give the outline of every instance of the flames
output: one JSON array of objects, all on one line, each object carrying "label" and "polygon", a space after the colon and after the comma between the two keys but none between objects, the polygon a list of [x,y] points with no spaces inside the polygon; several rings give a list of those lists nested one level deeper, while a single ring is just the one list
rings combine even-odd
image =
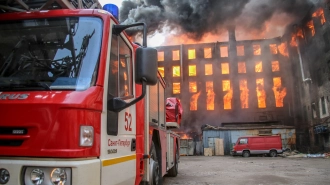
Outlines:
[{"label": "flames", "polygon": [[188,59],[195,59],[196,57],[195,53],[195,49],[188,49]]},{"label": "flames", "polygon": [[255,72],[262,72],[262,61],[256,61],[255,64]]},{"label": "flames", "polygon": [[256,55],[261,55],[261,49],[260,45],[253,45],[253,54]]},{"label": "flames", "polygon": [[[303,33],[302,28],[298,27],[296,30],[296,33],[293,33],[291,37],[290,45],[293,47],[297,47],[298,46],[297,41],[297,39],[301,39],[304,38],[304,34]],[[313,29],[314,31],[314,27],[313,25]],[[315,35],[315,30],[314,33]]]},{"label": "flames", "polygon": [[163,78],[164,78],[164,67],[158,67],[158,70]]},{"label": "flames", "polygon": [[271,62],[272,68],[272,72],[279,71],[280,71],[279,62],[277,61],[273,61]]},{"label": "flames", "polygon": [[277,54],[278,52],[277,45],[275,44],[270,44],[269,47],[270,45],[270,50],[272,54]]},{"label": "flames", "polygon": [[272,87],[275,97],[276,103],[276,107],[283,107],[283,100],[286,95],[287,91],[286,93],[286,88],[284,87],[282,87],[281,81],[281,77],[274,77],[273,80],[274,85],[273,88]]},{"label": "flames", "polygon": [[311,36],[314,36],[315,34],[315,30],[313,22],[313,20],[309,20],[311,21],[308,21],[306,26],[310,29],[311,33]]},{"label": "flames", "polygon": [[181,137],[181,139],[190,139],[192,138],[187,135],[187,134],[183,134]]},{"label": "flames", "polygon": [[173,66],[172,70],[173,72],[173,77],[180,77],[180,66]]},{"label": "flames", "polygon": [[197,86],[196,82],[189,82],[189,92],[193,93],[197,92]]},{"label": "flames", "polygon": [[180,83],[173,83],[173,94],[180,94]]},{"label": "flames", "polygon": [[173,50],[172,53],[172,60],[175,61],[180,60],[180,54],[179,50]]},{"label": "flames", "polygon": [[249,91],[247,85],[247,80],[245,79],[243,79],[239,81],[240,94],[241,108],[248,108],[249,106],[248,107]]},{"label": "flames", "polygon": [[244,56],[245,54],[244,50],[244,46],[237,46],[237,56]]},{"label": "flames", "polygon": [[320,21],[322,25],[324,25],[326,21],[324,14],[324,12],[323,8],[319,8],[319,9],[315,11],[312,15],[312,17],[316,17],[320,18]]},{"label": "flames", "polygon": [[223,57],[228,57],[228,47],[226,46],[220,46],[220,56]]},{"label": "flames", "polygon": [[207,106],[207,110],[214,110],[214,102],[215,94],[213,90],[213,82],[211,81],[207,81],[206,84],[207,99],[206,100]]},{"label": "flames", "polygon": [[260,78],[262,79],[256,79],[257,89],[256,87],[257,94],[258,104],[258,108],[266,108],[266,94],[264,88],[264,79]]},{"label": "flames", "polygon": [[233,92],[231,87],[230,80],[222,80],[222,86],[223,92],[227,92],[226,93],[223,98],[224,104],[224,109],[231,109],[231,103]]},{"label": "flames", "polygon": [[189,65],[188,68],[189,72],[189,76],[196,76],[196,65]]},{"label": "flames", "polygon": [[210,48],[204,48],[204,58],[212,58],[212,49]]},{"label": "flames", "polygon": [[201,91],[200,91],[197,93],[192,95],[190,101],[190,110],[195,111],[193,110],[197,110],[197,102],[199,97],[201,93]]},{"label": "flames", "polygon": [[229,63],[221,63],[221,68],[222,74],[229,74]]},{"label": "flames", "polygon": [[157,53],[158,61],[164,61],[164,51],[158,51]]},{"label": "flames", "polygon": [[246,66],[245,62],[238,62],[238,73],[246,73]]},{"label": "flames", "polygon": [[213,73],[212,64],[205,64],[205,75],[212,75]]},{"label": "flames", "polygon": [[284,42],[282,43],[278,46],[278,50],[280,54],[286,57],[290,56],[289,55],[287,47],[287,44]]}]

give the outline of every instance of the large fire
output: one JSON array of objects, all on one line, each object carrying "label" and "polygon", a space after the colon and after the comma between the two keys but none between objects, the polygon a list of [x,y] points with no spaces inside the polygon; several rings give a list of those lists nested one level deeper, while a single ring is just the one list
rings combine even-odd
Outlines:
[{"label": "large fire", "polygon": [[212,49],[210,48],[204,48],[204,58],[212,58]]},{"label": "large fire", "polygon": [[189,92],[193,93],[197,92],[197,86],[196,82],[189,82]]},{"label": "large fire", "polygon": [[180,94],[180,83],[175,82],[174,84],[173,82],[173,94]]},{"label": "large fire", "polygon": [[189,65],[188,68],[189,72],[189,76],[196,76],[196,65]]},{"label": "large fire", "polygon": [[233,92],[231,87],[230,80],[222,80],[222,84],[223,84],[222,88],[223,92],[228,92],[224,95],[223,99],[224,103],[224,109],[231,109],[231,103]]},{"label": "large fire", "polygon": [[197,93],[192,95],[190,101],[190,110],[195,111],[193,110],[197,110],[197,105],[198,99],[201,93],[201,91],[200,91]]},{"label": "large fire", "polygon": [[273,80],[274,85],[273,88],[272,87],[275,97],[276,103],[276,107],[283,107],[283,100],[286,95],[286,88],[284,87],[282,87],[281,81],[281,77],[274,77]]},{"label": "large fire", "polygon": [[238,62],[238,73],[246,73],[246,66],[245,62]]},{"label": "large fire", "polygon": [[260,78],[261,79],[256,79],[257,89],[256,87],[257,94],[258,104],[258,108],[266,108],[266,94],[264,88],[264,79]]},{"label": "large fire", "polygon": [[277,45],[275,44],[270,44],[269,47],[270,45],[270,50],[272,54],[277,54],[278,52]]},{"label": "large fire", "polygon": [[172,59],[173,61],[180,60],[180,54],[179,50],[175,50],[173,51],[172,52]]},{"label": "large fire", "polygon": [[273,61],[271,62],[272,68],[272,72],[280,71],[279,62],[277,61]]},{"label": "large fire", "polygon": [[261,49],[260,45],[253,45],[253,54],[256,55],[261,55]]},{"label": "large fire", "polygon": [[222,74],[229,74],[229,63],[221,63],[221,66]]},{"label": "large fire", "polygon": [[173,77],[180,77],[180,66],[173,66],[172,70],[173,72]]},{"label": "large fire", "polygon": [[325,24],[326,20],[324,15],[324,11],[323,8],[319,8],[317,11],[312,14],[312,17],[319,17],[320,19],[320,21],[322,25]]},{"label": "large fire", "polygon": [[221,46],[220,49],[220,53],[221,57],[228,57],[228,47],[226,46]]},{"label": "large fire", "polygon": [[278,46],[279,53],[284,56],[286,57],[290,56],[289,55],[287,47],[287,44],[284,42],[282,43]]},{"label": "large fire", "polygon": [[163,78],[164,78],[164,67],[158,67],[158,70]]},{"label": "large fire", "polygon": [[158,51],[157,55],[158,57],[158,61],[164,61],[164,51]]},{"label": "large fire", "polygon": [[[295,34],[294,32],[291,37],[290,45],[293,47],[297,47],[298,46],[297,41],[297,39],[302,38],[300,39],[304,38],[304,37],[303,33],[302,28],[298,27]],[[315,33],[314,27],[312,27],[314,31],[314,35]]]},{"label": "large fire", "polygon": [[248,108],[249,106],[248,107],[249,92],[247,84],[247,80],[245,79],[243,79],[239,81],[240,94],[241,108]]},{"label": "large fire", "polygon": [[205,75],[212,75],[213,73],[212,64],[205,64]]},{"label": "large fire", "polygon": [[262,61],[256,61],[255,64],[255,72],[262,72]]},{"label": "large fire", "polygon": [[215,94],[213,90],[213,82],[211,81],[207,81],[206,84],[207,99],[206,100],[207,106],[207,110],[214,110],[214,102]]},{"label": "large fire", "polygon": [[188,59],[195,59],[196,57],[195,53],[195,49],[188,49]]}]

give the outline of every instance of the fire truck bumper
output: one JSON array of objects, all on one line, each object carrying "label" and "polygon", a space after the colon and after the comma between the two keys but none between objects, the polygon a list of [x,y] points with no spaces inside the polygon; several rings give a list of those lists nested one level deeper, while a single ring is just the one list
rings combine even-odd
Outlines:
[{"label": "fire truck bumper", "polygon": [[26,185],[33,184],[32,182],[33,178],[36,178],[35,174],[42,174],[43,180],[43,184],[51,185],[52,175],[55,170],[54,179],[59,177],[63,178],[63,172],[66,176],[66,185],[94,185],[100,184],[100,177],[101,161],[95,158],[89,159],[67,159],[45,158],[6,158],[2,157],[0,160],[0,184],[19,184]]}]

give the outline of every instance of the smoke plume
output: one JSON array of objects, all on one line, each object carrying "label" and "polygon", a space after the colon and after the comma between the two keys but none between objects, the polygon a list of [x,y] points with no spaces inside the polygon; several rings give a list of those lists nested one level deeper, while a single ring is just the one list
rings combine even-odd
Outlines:
[{"label": "smoke plume", "polygon": [[238,25],[247,29],[260,31],[265,29],[265,23],[271,19],[276,14],[284,13],[294,18],[300,18],[311,8],[314,3],[310,0],[225,0],[127,0],[122,2],[122,6],[120,10],[120,16],[119,21],[123,24],[127,24],[139,22],[145,22],[148,27],[148,35],[152,34],[156,31],[161,33],[165,26],[168,30],[172,30],[179,34],[185,34],[196,40],[200,39],[207,33],[217,34],[224,30],[229,26]]}]

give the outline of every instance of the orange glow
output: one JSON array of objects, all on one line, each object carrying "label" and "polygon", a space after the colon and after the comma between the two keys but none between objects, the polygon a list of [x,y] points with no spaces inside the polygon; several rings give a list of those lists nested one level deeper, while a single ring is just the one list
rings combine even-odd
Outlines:
[{"label": "orange glow", "polygon": [[213,73],[212,64],[205,64],[205,75],[212,75]]},{"label": "orange glow", "polygon": [[273,89],[274,94],[276,102],[276,107],[283,107],[283,100],[286,95],[286,88],[284,87],[282,87],[281,81],[281,77],[274,77],[273,80],[274,85],[272,89]]},{"label": "orange glow", "polygon": [[260,45],[253,45],[253,51],[254,55],[261,55],[261,50]]},{"label": "orange glow", "polygon": [[315,35],[315,30],[313,22],[313,20],[310,20],[309,23],[308,21],[306,26],[310,29],[312,37],[313,36]]},{"label": "orange glow", "polygon": [[183,134],[185,135],[181,136],[181,139],[191,139],[187,134]]},{"label": "orange glow", "polygon": [[164,51],[158,51],[158,61],[164,61]]},{"label": "orange glow", "polygon": [[222,90],[225,91],[229,91],[231,86],[230,84],[230,80],[222,80]]},{"label": "orange glow", "polygon": [[222,46],[221,45],[220,50],[221,57],[228,57],[228,47],[226,46]]},{"label": "orange glow", "polygon": [[215,94],[213,90],[213,82],[211,81],[207,81],[206,84],[207,99],[206,100],[207,106],[207,110],[214,110],[214,100]]},{"label": "orange glow", "polygon": [[246,66],[245,62],[238,62],[238,73],[246,73]]},{"label": "orange glow", "polygon": [[258,108],[266,108],[266,94],[264,88],[264,80],[262,79],[256,79],[257,88],[256,89],[258,101]]},{"label": "orange glow", "polygon": [[224,104],[224,109],[226,110],[231,109],[231,103],[233,92],[233,91],[230,87],[230,89],[223,98]]},{"label": "orange glow", "polygon": [[222,74],[229,74],[229,63],[221,63],[221,66]]},{"label": "orange glow", "polygon": [[180,60],[180,54],[179,50],[175,50],[173,51],[172,52],[172,59],[173,61]]},{"label": "orange glow", "polygon": [[303,32],[301,28],[299,27],[298,26],[296,35],[301,38],[304,38]]},{"label": "orange glow", "polygon": [[173,72],[173,77],[180,77],[180,66],[173,66],[172,70]]},{"label": "orange glow", "polygon": [[201,91],[191,96],[190,103],[190,110],[197,110],[197,102],[200,95]]},{"label": "orange glow", "polygon": [[124,80],[127,81],[127,76],[126,71],[123,72]]},{"label": "orange glow", "polygon": [[188,68],[189,72],[189,76],[196,76],[196,65],[189,65]]},{"label": "orange glow", "polygon": [[280,71],[279,62],[277,61],[272,61],[271,66],[272,64],[272,72],[279,71]]},{"label": "orange glow", "polygon": [[212,58],[212,49],[210,48],[204,48],[204,58]]},{"label": "orange glow", "polygon": [[237,56],[244,56],[245,55],[244,50],[244,46],[237,46]]},{"label": "orange glow", "polygon": [[164,78],[164,67],[158,67],[158,70],[163,78]]},{"label": "orange glow", "polygon": [[193,93],[197,92],[197,86],[196,82],[189,82],[189,92]]},{"label": "orange glow", "polygon": [[319,8],[317,11],[312,14],[312,17],[319,17],[320,19],[321,24],[324,25],[326,21],[324,14],[324,12],[323,8]]},{"label": "orange glow", "polygon": [[195,59],[196,57],[195,53],[195,49],[188,49],[188,59]]},{"label": "orange glow", "polygon": [[255,72],[262,72],[262,61],[256,61],[255,64]]},{"label": "orange glow", "polygon": [[126,85],[124,85],[124,91],[125,91],[124,95],[127,96],[129,95],[128,90],[128,86]]},{"label": "orange glow", "polygon": [[288,52],[287,45],[286,43],[281,43],[278,47],[279,53],[284,56],[287,57],[289,56]]},{"label": "orange glow", "polygon": [[173,83],[173,94],[180,94],[180,83]]},{"label": "orange glow", "polygon": [[292,34],[290,44],[292,47],[297,47],[298,45],[296,39],[297,39],[295,34]]},{"label": "orange glow", "polygon": [[240,94],[241,108],[248,108],[248,106],[249,92],[247,84],[247,80],[245,79],[243,79],[239,81],[240,89]]},{"label": "orange glow", "polygon": [[277,45],[275,44],[270,44],[269,47],[270,45],[270,50],[272,54],[277,54],[278,52]]}]

